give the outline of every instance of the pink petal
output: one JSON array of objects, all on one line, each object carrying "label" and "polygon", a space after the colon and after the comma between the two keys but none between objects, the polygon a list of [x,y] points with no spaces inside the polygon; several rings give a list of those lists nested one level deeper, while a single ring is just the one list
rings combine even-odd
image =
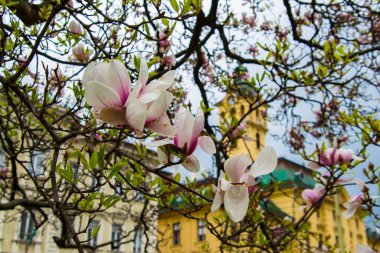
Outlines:
[{"label": "pink petal", "polygon": [[233,222],[238,222],[242,220],[245,216],[248,209],[249,203],[249,198],[248,187],[244,185],[232,185],[230,190],[229,190],[225,192],[224,201],[225,210],[227,214]]},{"label": "pink petal", "polygon": [[251,163],[252,162],[249,156],[245,154],[241,154],[243,155],[237,155],[233,156],[226,160],[224,167],[225,172],[228,176],[230,180],[231,183],[238,183],[242,182],[240,181],[243,175],[247,168]]},{"label": "pink petal", "polygon": [[255,179],[250,172],[251,171],[246,171],[246,173],[245,171],[240,179],[241,182],[243,182],[249,187],[253,186],[257,184],[255,180]]},{"label": "pink petal", "polygon": [[317,203],[316,202],[319,200],[319,196],[317,191],[310,189],[305,189],[302,193],[302,198],[307,202],[311,204]]},{"label": "pink petal", "polygon": [[149,73],[147,64],[145,60],[141,59],[140,60],[140,68],[138,80],[144,87],[147,84]]},{"label": "pink petal", "polygon": [[251,166],[250,170],[254,178],[261,176],[261,175],[265,175],[270,173],[276,168],[278,160],[277,154],[273,148],[268,146],[263,148],[257,157],[255,163]]},{"label": "pink petal", "polygon": [[184,144],[190,145],[188,143],[188,139],[190,139],[193,126],[194,122],[194,118],[190,111],[187,110],[181,107],[177,113],[176,113],[174,121],[174,125],[177,129],[177,133],[174,139],[174,143],[177,147],[182,148],[186,145]]},{"label": "pink petal", "polygon": [[98,110],[101,110],[105,108],[120,107],[122,107],[121,101],[119,95],[111,88],[102,83],[95,81],[90,81],[85,84],[85,98],[88,104],[92,106]]},{"label": "pink petal", "polygon": [[193,120],[192,129],[191,135],[189,135],[187,140],[188,145],[188,149],[187,154],[192,154],[197,146],[198,140],[199,137],[204,127],[204,116],[203,111],[199,108],[195,116],[195,120],[192,116]]},{"label": "pink petal", "polygon": [[172,141],[169,139],[163,139],[159,140],[150,142],[140,142],[144,145],[152,147],[157,147],[166,145],[171,144],[172,144]]},{"label": "pink petal", "polygon": [[134,129],[139,131],[142,132],[144,128],[146,120],[148,115],[148,111],[146,107],[145,103],[143,103],[137,99],[128,99],[128,101],[126,109],[126,115],[128,124]]},{"label": "pink petal", "polygon": [[187,156],[182,164],[183,167],[189,171],[194,173],[199,172],[200,167],[198,159],[195,156],[191,155],[189,156]]},{"label": "pink petal", "polygon": [[216,153],[216,148],[214,142],[211,137],[207,136],[201,136],[198,138],[198,142],[203,151],[211,155]]},{"label": "pink petal", "polygon": [[112,85],[112,89],[113,87],[119,94],[124,104],[129,95],[131,91],[131,83],[127,68],[125,66],[121,61],[117,60],[111,60],[109,66],[108,77],[109,85]]}]

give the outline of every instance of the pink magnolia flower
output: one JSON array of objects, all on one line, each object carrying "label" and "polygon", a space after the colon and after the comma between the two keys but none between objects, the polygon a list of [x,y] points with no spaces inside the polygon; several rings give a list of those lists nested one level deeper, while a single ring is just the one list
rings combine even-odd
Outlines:
[{"label": "pink magnolia flower", "polygon": [[340,149],[336,148],[338,147],[336,139],[332,148],[329,148],[323,151],[319,154],[319,163],[315,162],[311,162],[308,164],[310,168],[314,169],[318,169],[322,166],[326,166],[343,165],[343,164],[351,162],[353,160],[361,160],[361,158],[356,156],[353,151],[354,150],[341,148]]},{"label": "pink magnolia flower", "polygon": [[259,176],[271,173],[277,167],[277,155],[275,151],[272,147],[264,147],[258,156],[254,164],[248,169],[248,167],[252,162],[249,156],[245,154],[233,156],[226,160],[224,167],[225,172],[228,177],[227,179],[223,173],[219,178],[218,186],[211,209],[212,212],[217,211],[224,202],[224,207],[227,214],[233,222],[238,222],[242,220],[246,214],[249,204],[249,187],[255,186],[255,178],[259,177]]},{"label": "pink magnolia flower", "polygon": [[74,60],[76,60],[80,62],[88,62],[89,58],[93,52],[93,50],[91,49],[85,49],[83,44],[79,44],[73,48],[72,49],[73,56]]},{"label": "pink magnolia flower", "polygon": [[131,92],[131,82],[126,68],[123,63],[117,60],[111,60],[110,62],[96,63],[90,63],[87,67],[82,78],[82,82],[85,88],[85,98],[88,104],[94,107],[95,116],[105,122],[114,125],[123,125],[127,124],[125,106],[127,99]]},{"label": "pink magnolia flower", "polygon": [[168,56],[164,56],[162,60],[162,63],[168,65],[170,67],[176,66],[175,65],[176,63],[176,59],[174,55],[170,55]]},{"label": "pink magnolia flower", "polygon": [[347,219],[351,218],[355,213],[358,207],[360,207],[363,203],[363,198],[362,194],[358,194],[358,195],[353,196],[349,201],[343,204],[343,205],[347,210],[343,212],[343,216]]},{"label": "pink magnolia flower", "polygon": [[138,131],[142,132],[145,127],[161,135],[172,136],[176,133],[176,129],[171,124],[166,112],[173,99],[173,95],[166,90],[174,83],[174,77],[175,71],[169,71],[160,78],[151,82],[147,86],[148,76],[148,67],[146,61],[140,59],[140,70],[139,77],[133,90],[130,95],[126,104],[126,115],[128,124]]},{"label": "pink magnolia flower", "polygon": [[322,196],[323,195],[325,190],[323,186],[318,186],[314,188],[316,189],[305,189],[302,193],[302,198],[307,202],[312,205],[318,202],[318,201]]},{"label": "pink magnolia flower", "polygon": [[181,149],[186,156],[184,163],[182,165],[188,170],[192,172],[199,172],[199,162],[197,158],[192,155],[198,145],[202,148],[202,150],[209,154],[214,154],[216,151],[215,145],[211,137],[207,136],[200,136],[202,131],[204,127],[204,116],[203,111],[199,108],[194,118],[190,111],[184,108],[180,108],[177,112],[175,116],[174,123],[174,127],[178,130],[173,140],[173,144],[177,147]]},{"label": "pink magnolia flower", "polygon": [[58,65],[56,69],[52,69],[50,72],[51,77],[51,81],[53,84],[57,84],[63,81],[64,79],[64,77],[60,68],[59,69]]},{"label": "pink magnolia flower", "polygon": [[72,20],[69,25],[69,31],[73,34],[77,35],[81,35],[83,34],[83,30],[82,27],[77,21],[73,20]]}]

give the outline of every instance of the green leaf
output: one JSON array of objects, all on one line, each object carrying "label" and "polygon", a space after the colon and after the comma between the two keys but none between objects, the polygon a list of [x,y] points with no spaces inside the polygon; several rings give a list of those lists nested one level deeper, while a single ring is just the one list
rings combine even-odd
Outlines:
[{"label": "green leaf", "polygon": [[89,163],[91,171],[92,170],[93,170],[97,167],[98,159],[98,152],[96,151],[94,151],[91,155]]},{"label": "green leaf", "polygon": [[100,227],[100,225],[95,227],[94,228],[91,233],[91,238],[95,238],[95,237],[99,231]]},{"label": "green leaf", "polygon": [[164,18],[161,19],[161,20],[164,25],[168,27],[170,24],[168,19]]},{"label": "green leaf", "polygon": [[179,12],[179,6],[176,0],[170,0],[171,5],[176,12]]}]

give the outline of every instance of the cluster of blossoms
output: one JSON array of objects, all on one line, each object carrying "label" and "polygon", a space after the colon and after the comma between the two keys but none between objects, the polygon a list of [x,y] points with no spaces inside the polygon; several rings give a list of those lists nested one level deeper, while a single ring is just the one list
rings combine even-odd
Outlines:
[{"label": "cluster of blossoms", "polygon": [[[315,170],[320,168],[323,166],[331,168],[335,166],[341,166],[349,163],[354,160],[360,161],[361,157],[357,157],[351,149],[338,148],[336,139],[332,148],[326,149],[319,153],[319,161],[309,163],[309,167]],[[358,194],[350,198],[346,203],[342,204],[347,209],[343,212],[343,216],[348,219],[352,217],[355,213],[358,208],[363,205],[366,201],[371,199],[373,200],[379,197],[369,197],[368,194],[365,198],[362,194]],[[322,197],[325,193],[325,189],[322,185],[318,185],[313,189],[305,189],[302,193],[302,198],[308,203],[312,205],[316,204]],[[335,183],[339,184],[352,183],[356,184],[360,188],[363,193],[368,192],[368,188],[363,181],[358,178],[348,179],[344,179],[338,178]],[[325,176],[330,177],[332,172],[328,171],[320,175],[322,176],[320,178],[323,184],[328,184]]]},{"label": "cluster of blossoms", "polygon": [[[173,95],[167,91],[174,82],[174,71],[169,71],[159,79],[148,83],[148,66],[144,60],[140,60],[140,70],[138,80],[132,85],[128,72],[123,63],[117,60],[110,60],[109,62],[95,63],[90,63],[85,70],[82,80],[85,90],[85,98],[88,104],[93,107],[95,117],[107,123],[114,125],[127,125],[137,133],[142,133],[145,128],[167,138],[144,144],[158,147],[158,157],[162,164],[169,164],[179,160],[184,168],[192,172],[198,172],[200,168],[199,160],[192,154],[199,145],[207,154],[214,154],[216,150],[214,142],[210,136],[202,136],[205,121],[203,111],[199,108],[195,116],[188,110],[182,107],[176,113],[174,119],[174,125],[171,124],[166,112],[173,99]],[[247,211],[249,203],[249,193],[253,191],[255,184],[255,178],[272,172],[277,165],[277,155],[273,148],[265,147],[258,156],[255,163],[246,169],[252,162],[248,155],[239,155],[229,158],[225,163],[225,170],[227,177],[223,174],[220,178],[217,192],[212,207],[212,211],[219,209],[223,202],[228,215],[235,223],[243,219]]]},{"label": "cluster of blossoms", "polygon": [[257,178],[263,175],[271,173],[277,167],[277,155],[275,151],[272,147],[264,147],[253,164],[248,169],[248,167],[252,162],[249,156],[245,154],[233,156],[226,160],[224,167],[226,175],[222,172],[219,178],[218,184],[214,200],[211,209],[213,212],[218,210],[224,202],[224,208],[227,214],[233,222],[238,222],[242,220],[246,214],[249,204],[249,193],[255,189],[256,179]]},{"label": "cluster of blossoms", "polygon": [[[211,137],[207,136],[200,136],[204,127],[204,116],[201,110],[198,111],[195,117],[187,110],[183,108],[179,109],[174,120],[174,125],[171,124],[166,112],[173,99],[173,95],[168,90],[174,82],[174,77],[175,71],[169,71],[159,79],[153,81],[148,84],[148,68],[147,63],[143,60],[140,61],[140,70],[138,79],[134,85],[132,85],[128,72],[123,63],[117,60],[111,60],[110,62],[94,63],[90,63],[87,67],[82,78],[82,82],[85,88],[85,97],[88,104],[94,108],[94,116],[106,123],[114,125],[127,125],[133,129],[137,133],[142,133],[144,129],[148,129],[162,136],[169,137],[165,139],[149,144],[153,146],[159,146],[174,145],[182,156],[183,160],[182,165],[190,171],[195,172],[199,171],[199,162],[197,158],[192,155],[198,144],[209,154],[215,153],[215,146]],[[158,152],[161,161],[169,162],[170,154],[165,159],[163,151],[166,147],[161,147]]]}]

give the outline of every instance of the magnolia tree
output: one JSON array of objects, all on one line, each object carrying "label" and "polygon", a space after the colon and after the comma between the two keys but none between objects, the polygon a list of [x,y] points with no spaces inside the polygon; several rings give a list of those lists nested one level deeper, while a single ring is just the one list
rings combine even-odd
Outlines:
[{"label": "magnolia tree", "polygon": [[[379,205],[368,189],[379,186],[379,166],[368,161],[368,147],[379,153],[380,121],[378,114],[379,83],[380,15],[378,1],[301,1],[295,0],[273,1],[200,1],[196,0],[146,1],[12,1],[2,0],[1,4],[0,35],[1,89],[0,126],[1,153],[6,157],[1,169],[1,210],[24,208],[33,216],[37,229],[49,222],[50,213],[57,218],[63,231],[55,240],[60,248],[77,248],[79,252],[100,248],[110,244],[91,245],[81,234],[88,232],[73,225],[71,218],[88,214],[93,218],[112,207],[120,206],[127,215],[132,214],[133,197],[138,192],[145,196],[146,205],[134,219],[148,232],[156,205],[170,208],[174,198],[173,192],[180,193],[185,205],[176,211],[194,219],[193,213],[203,208],[214,212],[223,206],[227,216],[223,219],[202,219],[208,228],[221,242],[221,248],[256,248],[266,252],[280,252],[297,239],[311,214],[317,210],[327,196],[334,195],[346,184],[356,185],[362,192],[346,203],[345,217],[350,218],[359,206],[373,217],[377,226]],[[273,184],[264,189],[258,182],[261,175],[272,173],[277,164],[276,148],[263,147],[255,162],[248,154],[230,156],[231,147],[241,138],[247,138],[243,123],[256,110],[273,126],[281,124],[283,134],[277,139],[301,157],[314,171],[318,187],[304,190],[305,215],[298,220],[281,219],[257,207],[260,200],[269,197],[277,186]],[[199,158],[194,153],[198,146],[213,158],[218,177],[214,187],[197,187],[195,182],[177,174],[169,177],[164,169],[178,165],[193,173],[201,173]],[[228,91],[236,94],[248,107],[243,114],[231,114],[231,118],[218,122],[211,117],[217,114],[216,105]],[[47,154],[43,162],[43,179],[30,169],[30,159],[36,151]],[[201,99],[201,104],[195,104],[188,92],[193,86]],[[121,243],[131,243],[129,231],[122,231]],[[245,65],[252,73],[233,71],[239,65]],[[238,77],[253,92],[247,92],[239,86]],[[236,223],[233,235],[224,230]],[[134,144],[135,153],[128,151],[126,144]],[[85,184],[88,177],[96,179],[94,184]],[[357,179],[353,172],[364,175],[364,180]],[[247,239],[235,241],[238,234]],[[114,191],[120,191],[122,196],[116,197]],[[74,174],[74,163],[80,170]],[[98,191],[108,187],[113,191]],[[344,149],[353,144],[354,150]]]}]

